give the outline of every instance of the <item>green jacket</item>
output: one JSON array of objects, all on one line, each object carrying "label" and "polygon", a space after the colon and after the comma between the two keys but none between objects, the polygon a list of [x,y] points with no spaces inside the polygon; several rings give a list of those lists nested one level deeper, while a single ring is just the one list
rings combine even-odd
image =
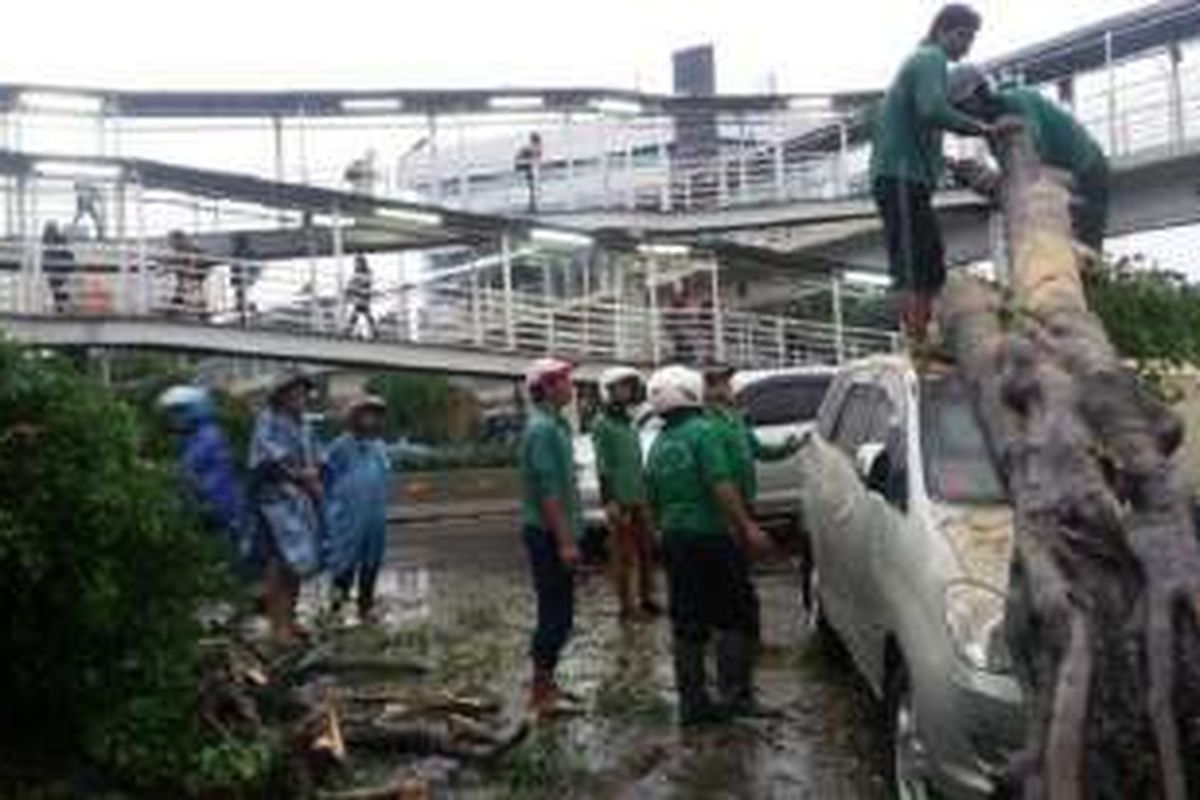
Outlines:
[{"label": "green jacket", "polygon": [[1101,147],[1084,127],[1071,115],[1035,90],[1022,88],[997,91],[996,97],[1006,113],[1020,116],[1031,136],[1035,149],[1044,164],[1070,172],[1077,178],[1093,175],[1098,170],[1107,171],[1107,160]]},{"label": "green jacket", "polygon": [[774,446],[763,443],[755,434],[743,415],[736,410],[717,406],[709,406],[706,412],[729,461],[735,483],[745,503],[752,504],[757,496],[757,478],[755,466],[756,461],[779,461],[790,457],[795,451],[795,447],[785,444]]},{"label": "green jacket", "polygon": [[714,490],[719,483],[733,480],[733,473],[716,431],[709,417],[698,410],[669,417],[651,448],[646,468],[646,475],[649,499],[657,527],[665,539],[678,538],[727,536],[730,532]]},{"label": "green jacket", "polygon": [[557,498],[561,504],[573,534],[577,539],[583,535],[582,509],[576,481],[571,428],[562,415],[549,406],[538,404],[531,409],[522,436],[520,447],[520,471],[522,482],[521,520],[523,525],[545,530],[547,526],[542,514],[541,502],[548,498]]},{"label": "green jacket", "polygon": [[602,503],[614,501],[623,506],[635,506],[645,501],[642,452],[638,434],[626,409],[618,406],[609,406],[598,415],[591,433],[594,449]]},{"label": "green jacket", "polygon": [[880,178],[900,179],[934,189],[941,181],[944,171],[943,130],[969,134],[979,130],[979,123],[952,107],[947,96],[947,77],[948,57],[939,45],[928,44],[922,46],[906,60],[887,92],[878,113],[871,157],[870,174],[872,182]]}]

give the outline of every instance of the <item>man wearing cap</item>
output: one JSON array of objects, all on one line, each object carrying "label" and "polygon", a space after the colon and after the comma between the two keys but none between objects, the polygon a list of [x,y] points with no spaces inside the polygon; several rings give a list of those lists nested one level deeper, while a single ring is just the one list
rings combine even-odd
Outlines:
[{"label": "man wearing cap", "polygon": [[[631,409],[644,399],[644,382],[640,373],[631,367],[616,367],[605,370],[600,379],[600,390],[603,406],[593,425],[592,434],[601,499],[610,535],[612,572],[618,598],[620,618],[624,622],[633,621],[642,615],[653,616],[662,612],[654,599],[653,545],[646,504],[641,445],[631,417]],[[637,599],[635,603],[635,575]]]},{"label": "man wearing cap", "polygon": [[[951,72],[948,89],[951,102],[963,112],[987,121],[995,121],[1007,116],[1019,118],[1029,134],[1035,149],[1043,164],[1070,173],[1076,201],[1071,206],[1072,225],[1075,239],[1098,255],[1102,250],[1107,225],[1110,171],[1108,161],[1100,145],[1072,115],[1034,89],[1017,87],[995,90],[986,75],[975,65],[964,65]],[[999,175],[978,162],[963,161],[952,164],[952,171],[969,185],[987,196],[993,196],[997,191]]]},{"label": "man wearing cap", "polygon": [[529,707],[538,717],[557,711],[562,695],[555,677],[560,656],[573,628],[575,570],[580,558],[577,541],[583,530],[580,501],[576,482],[571,429],[562,412],[572,401],[571,364],[549,357],[532,362],[524,378],[531,406],[520,444],[520,471],[522,483],[521,523],[535,590],[537,620],[531,643],[533,670]]},{"label": "man wearing cap", "polygon": [[[723,721],[747,710],[746,699],[753,696],[749,637],[754,611],[748,584],[743,578],[746,560],[768,552],[771,542],[752,519],[737,488],[734,471],[711,418],[703,412],[704,382],[702,374],[679,365],[660,369],[648,382],[648,399],[653,410],[664,419],[664,427],[651,448],[646,469],[649,499],[661,534],[668,579],[675,673],[680,705],[680,724],[686,727]],[[708,642],[716,632],[717,681],[722,703],[714,703],[709,694],[705,665]]]},{"label": "man wearing cap", "polygon": [[301,580],[315,574],[320,568],[319,536],[320,526],[318,509],[322,496],[316,449],[304,419],[308,396],[315,383],[301,372],[288,372],[275,382],[270,391],[267,405],[258,417],[250,447],[251,500],[259,530],[258,542],[266,558],[264,589],[266,609],[273,636],[283,644],[292,644],[304,634],[295,621],[295,607]]},{"label": "man wearing cap", "polygon": [[340,610],[357,582],[357,607],[360,621],[366,623],[373,620],[376,581],[384,556],[387,526],[387,507],[390,464],[381,436],[387,406],[380,397],[365,395],[352,400],[347,409],[346,430],[328,447],[323,467],[326,565],[333,577],[335,610]]}]

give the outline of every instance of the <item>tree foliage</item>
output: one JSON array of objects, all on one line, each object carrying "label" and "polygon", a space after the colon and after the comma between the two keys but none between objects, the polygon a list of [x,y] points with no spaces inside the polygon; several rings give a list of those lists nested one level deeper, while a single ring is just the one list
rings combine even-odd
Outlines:
[{"label": "tree foliage", "polygon": [[6,760],[32,758],[41,764],[90,765],[143,785],[175,785],[221,753],[203,738],[196,715],[199,631],[196,610],[226,587],[215,544],[203,535],[166,462],[147,459],[140,445],[143,428],[133,408],[59,358],[0,344],[0,559],[0,750]]},{"label": "tree foliage", "polygon": [[1200,364],[1200,286],[1189,282],[1184,275],[1157,268],[1142,256],[1117,259],[1100,269],[1090,270],[1085,277],[1089,306],[1102,320],[1111,342],[1122,356],[1145,368],[1163,368]]},{"label": "tree foliage", "polygon": [[432,443],[444,443],[452,438],[453,414],[463,401],[463,390],[454,386],[445,375],[414,373],[389,373],[375,376],[366,383],[366,390],[384,399],[388,406],[385,435],[389,440],[404,436]]}]

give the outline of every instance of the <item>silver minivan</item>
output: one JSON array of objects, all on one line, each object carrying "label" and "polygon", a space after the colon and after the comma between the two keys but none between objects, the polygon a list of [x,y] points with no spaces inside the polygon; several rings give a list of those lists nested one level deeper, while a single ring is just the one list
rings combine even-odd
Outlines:
[{"label": "silver minivan", "polygon": [[1023,734],[1021,698],[1005,644],[1003,623],[1012,547],[1012,514],[962,380],[951,370],[918,375],[906,357],[882,356],[849,365],[838,375],[823,402],[815,431],[807,437],[799,455],[805,524],[811,538],[813,562],[805,588],[810,624],[826,639],[838,638],[885,707],[889,731],[891,780],[898,798],[952,797],[987,798]]}]

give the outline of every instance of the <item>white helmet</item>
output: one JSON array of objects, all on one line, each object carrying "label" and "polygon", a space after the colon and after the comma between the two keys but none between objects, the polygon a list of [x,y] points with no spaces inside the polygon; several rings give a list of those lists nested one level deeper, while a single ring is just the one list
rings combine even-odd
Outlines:
[{"label": "white helmet", "polygon": [[639,371],[631,367],[623,366],[608,368],[602,372],[599,381],[600,396],[602,401],[607,404],[613,402],[612,393],[614,388],[619,384],[629,380],[636,380],[640,388],[644,383],[643,376]]},{"label": "white helmet", "polygon": [[678,409],[702,407],[704,399],[704,377],[697,371],[680,365],[672,365],[658,370],[650,377],[647,389],[648,401],[654,413],[661,415]]},{"label": "white helmet", "polygon": [[163,392],[158,399],[158,406],[170,418],[187,425],[193,426],[213,417],[215,412],[211,397],[207,389],[192,385],[176,385]]}]

